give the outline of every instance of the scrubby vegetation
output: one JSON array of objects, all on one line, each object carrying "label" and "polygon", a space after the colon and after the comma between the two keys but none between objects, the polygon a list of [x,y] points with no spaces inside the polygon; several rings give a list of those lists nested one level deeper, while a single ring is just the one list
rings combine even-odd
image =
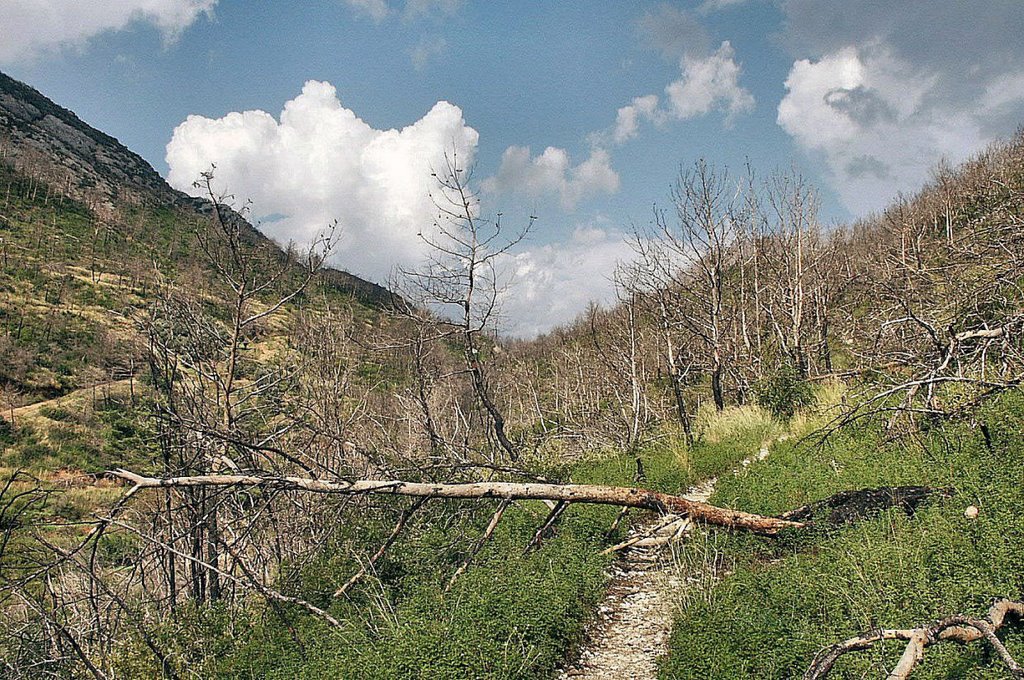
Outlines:
[{"label": "scrubby vegetation", "polygon": [[[544,550],[521,555],[547,508],[539,503],[510,508],[494,537],[475,559],[473,568],[446,594],[442,587],[463,558],[472,537],[482,531],[491,513],[475,504],[426,508],[404,542],[376,566],[375,574],[342,602],[330,594],[359,567],[347,545],[379,545],[390,529],[388,505],[376,509],[373,520],[351,525],[339,531],[314,559],[300,567],[286,567],[282,587],[328,610],[346,625],[339,630],[302,616],[295,610],[277,614],[265,605],[253,601],[241,620],[252,619],[252,625],[238,626],[240,613],[198,613],[207,625],[195,632],[193,615],[160,633],[175,641],[185,658],[191,656],[204,677],[261,676],[279,678],[353,677],[374,678],[423,677],[547,678],[581,636],[582,627],[604,589],[604,570],[611,558],[598,554],[617,511],[613,508],[577,508],[567,514],[555,537],[545,543]],[[616,456],[585,472],[590,482],[629,483],[634,460]],[[672,475],[671,486],[680,478],[668,451],[643,456],[651,473]],[[131,673],[144,676],[157,670],[149,658]],[[306,646],[299,647],[289,627],[297,625]]]},{"label": "scrubby vegetation", "polygon": [[[789,677],[803,673],[819,648],[876,626],[914,626],[948,613],[982,613],[992,598],[1021,596],[1024,414],[1024,269],[1024,136],[999,145],[884,213],[846,228],[822,228],[813,189],[799,177],[736,178],[701,161],[679,174],[668,210],[633,235],[637,259],[616,271],[620,304],[588,313],[536,341],[507,341],[492,330],[499,289],[493,265],[518,241],[487,220],[455,159],[439,180],[440,221],[423,229],[434,256],[388,291],[323,267],[332,244],[329,231],[306,252],[277,249],[211,190],[205,203],[176,195],[145,167],[114,189],[109,168],[82,168],[30,145],[14,131],[0,138],[3,236],[0,277],[0,609],[0,663],[12,678],[41,673],[70,677],[548,677],[572,655],[605,587],[610,557],[601,554],[630,524],[616,505],[567,504],[522,490],[583,483],[645,488],[622,493],[649,499],[719,476],[712,505],[771,517],[844,491],[911,484],[936,490],[913,512],[884,507],[845,525],[816,521],[770,538],[703,528],[676,546],[679,612],[663,677]],[[930,649],[921,677],[1001,677],[1004,667],[981,647]],[[890,667],[900,648],[882,645],[841,660],[834,674],[857,678]],[[97,132],[87,137],[130,164],[142,161]],[[494,482],[520,494],[472,496],[465,487]],[[1024,641],[1019,625],[1004,634],[1013,651]],[[44,100],[67,125],[85,125]],[[401,495],[416,483],[429,497]],[[132,488],[119,479],[158,481]]]},{"label": "scrubby vegetation", "polygon": [[[333,599],[331,592],[360,566],[346,546],[379,544],[387,535],[395,509],[392,503],[369,509],[371,516],[334,534],[316,558],[299,567],[285,567],[281,588],[325,608],[346,625],[340,630],[303,616],[297,607],[279,611],[252,599],[244,611],[187,611],[178,622],[158,631],[179,657],[209,677],[351,677],[372,678],[429,677],[446,678],[548,678],[580,640],[583,629],[603,591],[611,556],[600,555],[601,548],[621,537],[624,527],[608,532],[619,510],[613,507],[581,506],[569,510],[541,551],[522,553],[548,508],[537,502],[511,508],[492,539],[475,559],[473,568],[445,594],[443,586],[464,556],[470,540],[482,530],[491,513],[477,504],[441,505],[424,510],[403,543],[375,566],[375,574],[343,601]],[[724,415],[705,415],[709,439],[689,451],[677,434],[669,433],[639,451],[647,487],[677,493],[703,478],[732,470],[780,427],[755,409],[734,409]],[[572,472],[572,480],[582,483],[629,485],[634,481],[636,458],[619,454],[589,461]],[[159,671],[150,656],[130,654],[123,659],[122,673],[145,676]],[[307,645],[296,646],[294,626]]]},{"label": "scrubby vegetation", "polygon": [[[829,527],[767,543],[740,536],[700,535],[694,554],[708,554],[700,543],[711,543],[724,562],[715,566],[722,579],[691,600],[677,621],[670,656],[662,667],[662,677],[783,678],[801,675],[818,649],[876,627],[910,627],[961,611],[982,616],[994,599],[1024,592],[1024,531],[1019,520],[1024,508],[1024,459],[1018,454],[1024,442],[1024,401],[1014,393],[981,408],[972,422],[940,423],[917,435],[894,436],[876,422],[852,427],[822,443],[794,440],[779,444],[771,456],[738,477],[722,479],[715,501],[771,514],[781,512],[845,489],[911,484],[951,490],[951,497],[931,500],[910,516],[896,508],[850,526]],[[914,678],[1007,677],[1005,666],[982,647],[952,645],[930,651]],[[868,652],[844,657],[832,677],[880,677],[893,667],[905,644],[893,641]],[[1024,637],[1019,627],[1010,630],[1007,645],[1019,649]],[[964,517],[969,505],[980,509],[976,518]]]}]

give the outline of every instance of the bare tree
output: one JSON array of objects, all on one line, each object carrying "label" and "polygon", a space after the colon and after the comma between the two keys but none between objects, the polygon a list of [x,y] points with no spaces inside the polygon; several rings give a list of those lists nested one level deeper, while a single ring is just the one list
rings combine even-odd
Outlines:
[{"label": "bare tree", "polygon": [[[143,325],[149,338],[151,374],[160,394],[160,421],[163,426],[163,463],[167,472],[214,472],[224,470],[280,470],[282,465],[294,465],[311,472],[310,466],[275,445],[290,427],[279,416],[282,396],[296,374],[290,366],[265,366],[251,357],[267,321],[308,288],[331,248],[333,231],[330,227],[301,258],[290,248],[283,258],[269,243],[263,243],[244,219],[247,208],[237,215],[226,204],[227,198],[214,192],[212,172],[206,172],[196,184],[210,199],[210,223],[197,225],[194,238],[218,287],[205,298],[169,282]],[[168,536],[166,556],[169,577],[175,580],[176,541],[188,543],[190,588],[194,599],[218,599],[222,592],[220,561],[223,554],[221,516],[226,512],[225,499],[199,490],[185,494],[186,538],[173,539],[180,514],[167,507],[166,521]],[[214,311],[222,303],[223,313]]]},{"label": "bare tree", "polygon": [[519,232],[506,237],[500,214],[492,221],[480,216],[480,201],[471,184],[471,172],[459,165],[457,153],[445,155],[445,166],[440,173],[435,173],[439,189],[432,198],[439,214],[431,229],[420,230],[419,236],[427,247],[427,260],[423,268],[402,270],[409,297],[426,310],[436,312],[436,316],[427,317],[421,310],[407,309],[408,314],[437,329],[437,337],[457,343],[474,393],[489,422],[489,428],[501,450],[513,462],[519,459],[519,450],[506,434],[505,417],[493,394],[483,355],[485,349],[483,340],[495,320],[503,287],[499,271],[499,261],[526,236],[533,219]]},{"label": "bare tree", "polygon": [[681,170],[671,193],[674,215],[672,220],[664,210],[656,210],[653,228],[637,230],[635,241],[646,284],[651,288],[665,290],[666,325],[685,334],[687,342],[699,349],[705,367],[710,375],[713,400],[719,410],[725,406],[723,381],[729,349],[729,323],[734,310],[729,308],[726,287],[731,254],[738,234],[737,214],[742,208],[740,188],[733,185],[726,171],[716,169],[701,159],[689,170]]}]

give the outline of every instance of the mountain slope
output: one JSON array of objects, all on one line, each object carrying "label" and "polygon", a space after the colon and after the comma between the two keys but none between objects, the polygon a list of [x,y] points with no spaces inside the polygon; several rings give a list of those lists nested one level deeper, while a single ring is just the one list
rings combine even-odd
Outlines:
[{"label": "mountain slope", "polygon": [[13,159],[16,164],[39,164],[47,179],[57,182],[74,197],[101,196],[113,203],[141,194],[171,202],[182,195],[170,188],[153,168],[140,156],[130,151],[114,138],[91,127],[70,111],[59,106],[29,86],[0,73],[0,134],[3,140],[4,155]]},{"label": "mountain slope", "polygon": [[[198,246],[197,236],[212,226],[212,204],[172,189],[144,159],[25,84],[0,74],[0,411],[0,467],[26,467],[43,473],[66,468],[92,473],[123,460],[124,445],[119,444],[110,423],[124,419],[117,411],[124,395],[135,405],[140,377],[147,373],[145,317],[172,290],[188,291],[212,303],[219,294],[216,274]],[[325,269],[318,274],[303,303],[309,311],[325,305],[372,325],[380,322],[383,308],[395,301],[389,290],[342,271]],[[236,213],[220,205],[222,218],[237,220],[245,241],[259,253],[262,266],[276,268],[289,256]],[[283,309],[260,333],[268,345],[286,347],[297,310]]]},{"label": "mountain slope", "polygon": [[[187,195],[170,187],[148,162],[112,137],[90,126],[71,111],[56,104],[33,88],[0,72],[0,158],[18,174],[46,184],[45,194],[57,193],[80,202],[97,217],[109,220],[125,219],[132,209],[142,208],[178,211],[182,220],[206,217],[209,210],[208,202]],[[387,305],[391,300],[391,294],[387,289],[343,271],[328,268],[323,279],[328,285],[371,306]],[[263,235],[246,223],[254,239],[269,242]]]}]

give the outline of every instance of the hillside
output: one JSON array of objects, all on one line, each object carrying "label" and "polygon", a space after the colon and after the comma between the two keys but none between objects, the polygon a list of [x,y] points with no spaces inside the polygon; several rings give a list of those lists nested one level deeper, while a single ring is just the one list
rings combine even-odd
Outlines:
[{"label": "hillside", "polygon": [[[0,665],[8,677],[126,677],[592,678],[795,677],[834,643],[880,628],[910,629],[951,614],[980,617],[994,598],[1021,601],[1024,413],[1024,135],[1001,143],[880,213],[848,226],[823,226],[813,186],[794,174],[736,177],[701,160],[680,171],[666,211],[634,233],[636,259],[615,272],[620,304],[589,312],[536,341],[505,341],[489,327],[500,282],[486,277],[502,245],[475,213],[459,166],[439,175],[440,191],[463,197],[443,223],[434,259],[397,294],[325,266],[329,238],[305,251],[278,248],[229,206],[172,191],[144,160],[27,86],[0,75],[0,397],[0,619]],[[993,633],[975,619],[956,620],[977,639],[961,646],[926,637],[926,653],[911,656],[921,677],[1004,677],[1024,653],[1021,623],[1012,615]],[[829,677],[862,677],[890,672],[905,648],[901,642],[852,644]],[[450,317],[426,312],[446,305],[460,311]]]},{"label": "hillside", "polygon": [[[210,210],[207,202],[174,190],[146,161],[111,137],[85,123],[72,112],[59,106],[31,87],[0,72],[0,157],[11,176],[4,178],[6,196],[12,188],[27,182],[19,199],[28,195],[46,205],[51,195],[73,200],[95,220],[121,222],[120,227],[127,227],[130,222],[148,218],[146,240],[163,241],[168,225],[159,218],[171,212],[182,225],[201,217]],[[339,270],[326,269],[325,278],[334,286],[370,305],[388,304],[389,294],[386,289]],[[253,239],[266,240],[251,225],[248,229]],[[147,253],[137,252],[134,257],[145,257]],[[23,210],[33,206],[22,205]]]},{"label": "hillside", "polygon": [[[8,375],[3,390],[24,393],[12,406],[112,379],[125,373],[132,354],[126,346],[124,310],[145,301],[155,265],[167,273],[180,271],[195,260],[190,234],[197,224],[209,222],[210,204],[172,189],[147,162],[111,137],[91,127],[32,88],[0,73],[0,193],[3,197],[2,225],[5,287],[4,313],[11,357],[28,351],[34,358],[22,367],[14,358],[5,362],[8,371],[26,372],[20,380]],[[327,268],[321,274],[321,285],[374,309],[390,303],[392,295],[386,289],[344,272]],[[237,215],[247,239],[259,247],[276,251],[276,246]],[[77,354],[77,366],[64,366],[61,377],[46,377],[63,354]],[[103,337],[120,344],[102,357],[87,356],[104,343]]]}]

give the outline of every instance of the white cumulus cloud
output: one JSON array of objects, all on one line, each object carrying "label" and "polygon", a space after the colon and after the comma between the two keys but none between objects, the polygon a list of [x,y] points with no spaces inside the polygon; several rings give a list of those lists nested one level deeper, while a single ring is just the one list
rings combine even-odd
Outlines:
[{"label": "white cumulus cloud", "polygon": [[616,144],[620,144],[634,137],[638,134],[641,120],[646,120],[658,123],[664,121],[665,113],[659,109],[659,99],[657,95],[652,94],[634,98],[630,104],[618,109],[615,125],[612,134],[612,139]]},{"label": "white cumulus cloud", "polygon": [[92,38],[104,32],[122,30],[134,24],[149,24],[157,28],[163,35],[165,42],[173,41],[202,15],[210,15],[218,0],[121,0],[102,2],[82,0],[3,0],[0,4],[0,64],[32,60],[49,51],[71,48],[81,48]]},{"label": "white cumulus cloud", "polygon": [[550,146],[537,156],[532,156],[528,146],[509,146],[503,154],[501,164],[496,175],[485,180],[482,187],[489,192],[518,192],[537,198],[552,195],[557,196],[565,210],[571,210],[586,196],[599,193],[613,193],[618,190],[620,181],[617,173],[611,166],[610,155],[604,149],[594,148],[587,159],[576,165],[572,165],[567,150]]},{"label": "white cumulus cloud", "polygon": [[233,112],[217,119],[191,115],[175,129],[166,151],[171,186],[195,194],[191,183],[214,163],[217,188],[254,200],[254,218],[269,217],[261,226],[264,232],[281,242],[307,243],[335,218],[341,227],[341,239],[331,264],[377,281],[384,281],[395,265],[417,266],[425,248],[416,234],[432,225],[436,210],[430,195],[437,185],[431,173],[444,167],[446,154],[457,153],[460,165],[471,166],[479,134],[465,123],[461,109],[447,102],[438,102],[425,116],[402,129],[377,130],[342,105],[334,87],[327,82],[307,81],[300,95],[286,103],[278,119],[264,111]]},{"label": "white cumulus cloud", "polygon": [[705,56],[696,56],[692,53],[684,54],[680,59],[681,77],[666,86],[664,100],[653,94],[636,97],[629,104],[618,109],[614,126],[609,130],[595,135],[595,139],[621,144],[636,136],[643,120],[659,126],[670,120],[683,121],[718,111],[724,113],[727,126],[737,115],[752,111],[756,103],[753,95],[738,82],[743,69],[735,60],[735,52],[729,41],[724,41],[715,52]]},{"label": "white cumulus cloud", "polygon": [[787,94],[778,111],[778,121],[800,147],[824,159],[829,180],[847,207],[856,214],[885,205],[897,191],[914,191],[930,177],[930,167],[943,156],[952,163],[979,151],[992,141],[1012,134],[1024,117],[1024,4],[1017,0],[987,0],[983,2],[939,2],[932,0],[784,0],[777,4],[784,17],[778,44],[789,50],[794,61],[787,80]]},{"label": "white cumulus cloud", "polygon": [[944,99],[941,74],[896,56],[888,47],[875,41],[868,45],[843,47],[816,60],[804,59],[794,62],[785,84],[787,93],[778,106],[777,122],[802,148],[824,156],[833,186],[848,209],[859,215],[884,206],[898,191],[913,191],[927,181],[935,164],[943,158],[956,164],[987,144],[986,122],[1012,102],[1024,101],[1024,86],[1018,78],[1006,78],[989,88],[984,96],[954,104]]},{"label": "white cumulus cloud", "polygon": [[511,272],[512,287],[501,300],[503,315],[511,319],[510,334],[521,337],[533,337],[570,321],[583,312],[592,301],[607,304],[613,301],[615,288],[611,277],[618,262],[630,260],[634,253],[622,232],[587,225],[577,227],[568,241],[523,249],[510,257],[506,265]]},{"label": "white cumulus cloud", "polygon": [[738,83],[741,70],[735,59],[735,53],[729,41],[724,41],[715,53],[703,58],[684,56],[681,61],[682,77],[666,87],[670,113],[678,119],[683,120],[706,114],[714,110],[726,112],[728,120],[738,114],[752,110],[755,103],[753,96]]}]

